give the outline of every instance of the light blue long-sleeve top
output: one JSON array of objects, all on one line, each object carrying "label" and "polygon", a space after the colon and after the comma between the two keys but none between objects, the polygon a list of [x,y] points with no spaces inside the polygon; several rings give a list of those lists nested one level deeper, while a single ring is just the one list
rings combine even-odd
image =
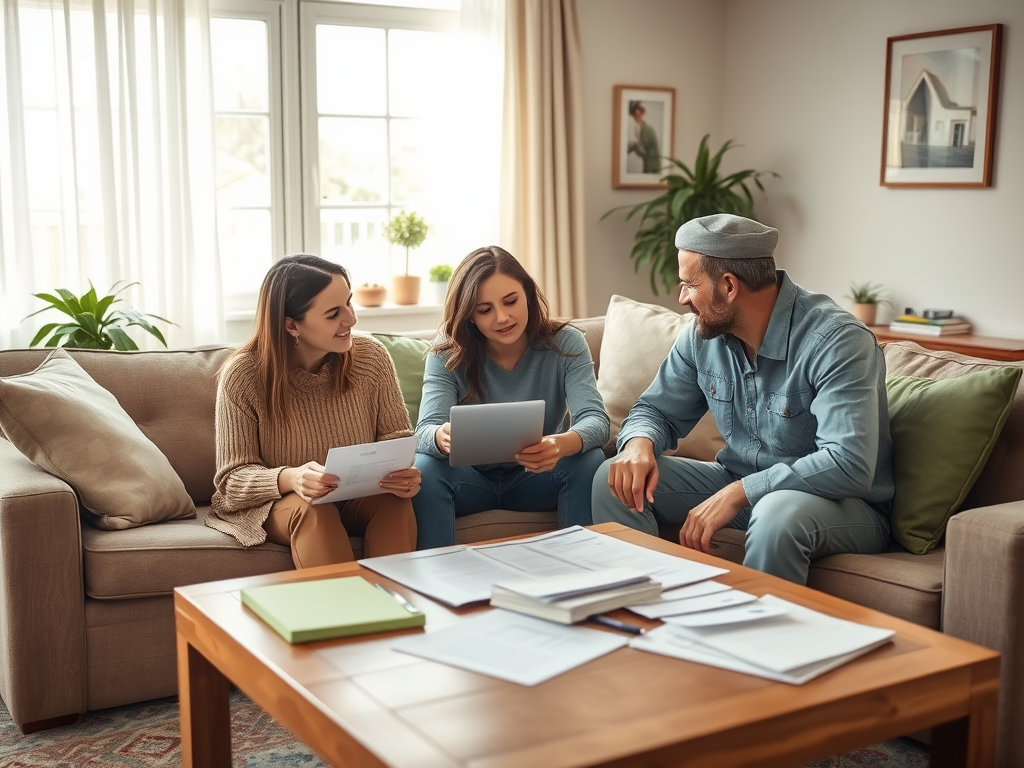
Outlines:
[{"label": "light blue long-sleeve top", "polygon": [[741,341],[728,334],[710,340],[700,339],[693,322],[681,331],[655,379],[630,412],[617,439],[618,450],[632,437],[650,437],[658,455],[688,433],[709,408],[726,443],[716,460],[740,479],[751,506],[773,490],[798,490],[829,499],[858,498],[885,512],[894,494],[893,453],[888,420],[884,356],[870,331],[826,296],[809,292],[796,284],[780,269],[780,289],[763,342],[752,361],[748,360]]},{"label": "light blue long-sleeve top", "polygon": [[[539,399],[545,402],[544,435],[551,435],[571,429],[579,434],[583,442],[583,451],[602,446],[608,439],[610,421],[597,388],[593,360],[583,333],[574,327],[564,326],[553,339],[558,350],[529,347],[512,371],[507,371],[488,357],[484,361],[481,379],[485,394],[484,402],[514,402]],[[462,370],[448,372],[441,357],[432,351],[426,359],[421,405],[416,434],[419,439],[418,452],[445,459],[433,440],[436,429],[449,420],[449,410],[469,392],[469,382]]]}]

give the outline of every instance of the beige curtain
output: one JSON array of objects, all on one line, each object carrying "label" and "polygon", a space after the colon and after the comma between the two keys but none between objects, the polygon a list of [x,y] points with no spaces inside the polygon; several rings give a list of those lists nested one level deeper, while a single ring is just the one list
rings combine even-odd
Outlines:
[{"label": "beige curtain", "polygon": [[582,63],[575,0],[509,0],[506,21],[506,68],[500,233],[502,245],[517,257],[537,280],[548,299],[555,315],[566,317],[587,316],[584,263]]}]

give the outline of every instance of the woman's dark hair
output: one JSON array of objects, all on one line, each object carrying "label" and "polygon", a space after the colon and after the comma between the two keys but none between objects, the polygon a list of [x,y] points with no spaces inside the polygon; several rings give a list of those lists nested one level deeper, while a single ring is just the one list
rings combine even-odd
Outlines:
[{"label": "woman's dark hair", "polygon": [[[329,286],[336,275],[340,275],[351,288],[351,280],[347,271],[340,265],[310,254],[297,254],[282,258],[271,267],[261,285],[258,301],[254,331],[250,338],[235,351],[222,368],[222,372],[238,357],[249,356],[253,361],[263,385],[267,411],[274,421],[283,424],[290,411],[289,362],[289,348],[295,342],[284,326],[287,318],[301,323],[318,295]],[[345,391],[351,359],[351,352],[340,355],[331,352],[325,361],[332,365],[333,389],[340,394]]]},{"label": "woman's dark hair", "polygon": [[483,400],[486,395],[481,380],[486,351],[486,338],[470,319],[476,305],[478,289],[484,281],[498,273],[513,278],[522,285],[529,314],[525,331],[528,345],[537,348],[558,350],[554,337],[568,322],[551,319],[548,303],[533,278],[511,254],[496,245],[475,250],[465,257],[453,273],[444,306],[440,329],[441,339],[433,348],[445,361],[447,371],[463,368],[470,387],[460,402],[466,403]]}]

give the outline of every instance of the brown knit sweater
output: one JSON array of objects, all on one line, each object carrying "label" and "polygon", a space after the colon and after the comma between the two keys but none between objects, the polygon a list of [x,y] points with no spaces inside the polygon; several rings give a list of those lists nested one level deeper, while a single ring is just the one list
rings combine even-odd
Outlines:
[{"label": "brown knit sweater", "polygon": [[272,424],[266,408],[263,389],[250,357],[237,358],[220,379],[216,405],[216,489],[206,524],[237,539],[244,546],[253,546],[266,541],[264,525],[274,501],[282,497],[277,484],[281,469],[300,466],[310,461],[324,462],[330,448],[402,437],[412,434],[393,362],[384,346],[371,337],[353,335],[352,360],[347,391],[339,398],[331,389],[330,364],[326,364],[314,375],[296,367],[289,376],[292,387],[291,414],[287,424]]}]

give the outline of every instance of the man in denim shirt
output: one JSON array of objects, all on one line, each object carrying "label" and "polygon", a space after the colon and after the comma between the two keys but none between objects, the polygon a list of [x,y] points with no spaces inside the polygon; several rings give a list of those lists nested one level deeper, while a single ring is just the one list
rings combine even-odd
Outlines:
[{"label": "man in denim shirt", "polygon": [[[593,480],[593,522],[618,522],[657,536],[659,522],[681,524],[680,544],[709,553],[712,534],[725,526],[747,530],[744,565],[799,583],[806,583],[810,560],[841,552],[872,553],[883,551],[889,543],[888,511],[894,490],[883,354],[869,330],[829,298],[800,288],[773,261],[779,231],[740,216],[718,214],[689,221],[677,231],[675,244],[679,249],[680,304],[692,310],[695,319],[679,334],[658,375],[627,416],[617,440],[618,456],[604,463]],[[712,463],[661,455],[689,432],[709,408],[726,444]]]}]

